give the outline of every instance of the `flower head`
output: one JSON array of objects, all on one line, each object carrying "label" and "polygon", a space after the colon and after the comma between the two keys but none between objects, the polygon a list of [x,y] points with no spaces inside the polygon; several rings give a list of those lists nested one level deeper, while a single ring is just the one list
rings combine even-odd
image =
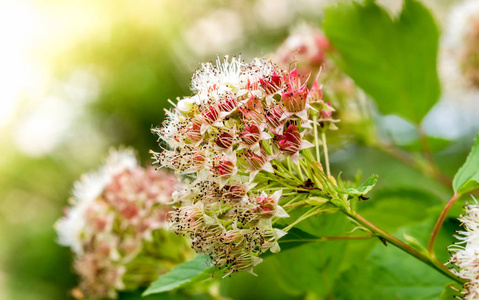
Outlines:
[{"label": "flower head", "polygon": [[255,59],[250,64],[235,58],[225,60],[217,59],[216,65],[207,62],[192,78],[194,96],[183,98],[167,115],[167,119],[161,128],[154,129],[165,149],[160,152],[152,152],[155,162],[161,166],[171,168],[185,181],[185,185],[175,196],[177,208],[170,216],[170,228],[179,234],[190,236],[195,251],[209,254],[216,266],[224,268],[228,274],[232,272],[249,271],[261,261],[260,255],[266,251],[279,251],[277,240],[286,233],[273,226],[272,218],[285,218],[289,215],[282,209],[280,203],[281,191],[272,193],[261,189],[265,177],[274,176],[275,172],[272,162],[289,157],[297,162],[301,150],[313,146],[304,137],[311,128],[309,119],[312,102],[321,102],[319,87],[309,90],[306,83],[308,76],[301,76],[295,69],[288,73],[266,59]]}]

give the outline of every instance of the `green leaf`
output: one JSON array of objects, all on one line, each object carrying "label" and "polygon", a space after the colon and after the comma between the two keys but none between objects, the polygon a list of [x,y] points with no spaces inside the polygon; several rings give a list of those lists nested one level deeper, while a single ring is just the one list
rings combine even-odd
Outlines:
[{"label": "green leaf", "polygon": [[441,294],[439,299],[442,300],[451,300],[460,299],[461,296],[465,296],[460,292],[462,290],[462,286],[461,286],[456,282],[453,282],[449,283],[444,286],[444,290]]},{"label": "green leaf", "polygon": [[148,289],[143,293],[143,296],[159,293],[171,290],[181,286],[182,285],[189,282],[198,280],[198,277],[205,278],[205,279],[209,276],[204,271],[212,267],[208,262],[209,258],[207,255],[198,255],[192,260],[184,263],[173,268],[170,272],[159,277],[159,279],[152,283]]},{"label": "green leaf", "polygon": [[[450,279],[417,259],[390,244],[386,247],[377,241],[377,245],[366,259],[358,261],[354,266],[342,274],[341,278],[337,282],[335,299],[342,300],[356,299],[354,300],[385,299],[418,300],[436,300],[443,291],[445,285]],[[423,222],[412,226],[399,228],[398,232],[414,232],[418,244],[428,241],[430,230],[435,223],[435,219],[431,217]],[[453,230],[447,230],[441,231],[439,240],[441,246],[452,244]]]},{"label": "green leaf", "polygon": [[[168,273],[161,276],[154,282],[150,286],[143,294],[143,296],[169,291],[177,288],[186,286],[187,284],[196,282],[210,278],[214,268],[208,263],[209,257],[206,255],[198,255],[196,258],[192,260],[177,266]],[[297,228],[292,228],[285,237],[279,240],[280,246],[282,252],[300,246],[317,242],[318,237]],[[270,252],[266,252],[260,257],[265,258],[273,254]]]},{"label": "green leaf", "polygon": [[378,175],[374,174],[373,174],[362,184],[357,188],[352,188],[346,189],[340,192],[342,192],[348,194],[352,196],[359,196],[367,194],[375,185],[376,184],[378,179]]},{"label": "green leaf", "polygon": [[340,68],[352,78],[355,82],[359,86],[375,100],[380,111],[385,114],[397,114],[418,124],[437,101],[440,94],[440,88],[436,65],[439,33],[434,20],[429,11],[416,0],[406,0],[402,12],[398,18],[393,20],[386,11],[372,1],[368,1],[363,5],[356,3],[343,3],[330,7],[326,11],[323,27],[327,36],[334,46],[338,53],[336,60]]},{"label": "green leaf", "polygon": [[453,187],[455,192],[459,194],[463,194],[476,189],[479,188],[479,133],[474,143],[471,151],[462,167],[458,171],[455,176],[453,182]]},{"label": "green leaf", "polygon": [[426,191],[409,189],[382,189],[376,191],[374,196],[371,201],[362,202],[359,208],[359,213],[369,220],[383,229],[387,231],[394,231],[403,226],[421,222],[430,217],[430,213],[436,212],[436,207],[442,209],[445,203],[438,197]]}]

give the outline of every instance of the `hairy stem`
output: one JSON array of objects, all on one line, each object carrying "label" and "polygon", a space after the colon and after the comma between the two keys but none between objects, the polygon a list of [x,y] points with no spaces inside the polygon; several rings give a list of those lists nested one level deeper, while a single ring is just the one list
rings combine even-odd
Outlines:
[{"label": "hairy stem", "polygon": [[462,195],[456,194],[454,194],[452,198],[448,201],[440,215],[435,225],[430,237],[428,245],[428,253],[429,253],[431,257],[435,257],[435,252],[434,250],[435,242],[449,211],[454,204],[460,197]]}]

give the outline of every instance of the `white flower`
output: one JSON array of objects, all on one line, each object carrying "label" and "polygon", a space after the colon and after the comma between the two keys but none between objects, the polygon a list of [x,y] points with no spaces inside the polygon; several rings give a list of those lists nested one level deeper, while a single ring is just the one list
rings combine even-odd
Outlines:
[{"label": "white flower", "polygon": [[244,64],[241,61],[241,57],[233,57],[230,61],[226,55],[222,62],[218,56],[215,64],[208,62],[202,64],[202,68],[196,71],[192,79],[192,90],[196,93],[209,90],[214,86],[232,89],[234,91],[238,90],[239,86],[241,69]]}]

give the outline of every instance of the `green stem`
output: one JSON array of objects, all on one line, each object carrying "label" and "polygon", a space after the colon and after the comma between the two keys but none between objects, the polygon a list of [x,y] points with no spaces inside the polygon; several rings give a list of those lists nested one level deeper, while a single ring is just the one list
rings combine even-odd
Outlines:
[{"label": "green stem", "polygon": [[319,141],[318,133],[317,122],[315,121],[313,122],[314,138],[315,144],[316,158],[318,162],[320,162],[320,158]]},{"label": "green stem", "polygon": [[323,149],[325,158],[325,162],[326,168],[327,174],[326,172],[328,179],[330,176],[330,169],[329,162],[328,151],[326,139],[326,135],[324,131],[321,134],[321,138],[323,145]]},{"label": "green stem", "polygon": [[343,213],[344,213],[361,225],[370,231],[375,235],[382,239],[387,241],[405,252],[413,256],[419,260],[430,266],[449,278],[454,280],[462,285],[465,283],[465,280],[458,277],[454,274],[445,266],[434,257],[429,256],[426,252],[422,252],[415,248],[407,244],[383,230],[373,224],[357,213],[349,211],[342,209]]},{"label": "green stem", "polygon": [[440,215],[435,225],[430,237],[428,245],[428,252],[430,256],[435,258],[435,252],[434,250],[435,242],[442,226],[446,218],[449,211],[456,201],[460,198],[461,194],[454,194],[452,198],[448,201]]}]

